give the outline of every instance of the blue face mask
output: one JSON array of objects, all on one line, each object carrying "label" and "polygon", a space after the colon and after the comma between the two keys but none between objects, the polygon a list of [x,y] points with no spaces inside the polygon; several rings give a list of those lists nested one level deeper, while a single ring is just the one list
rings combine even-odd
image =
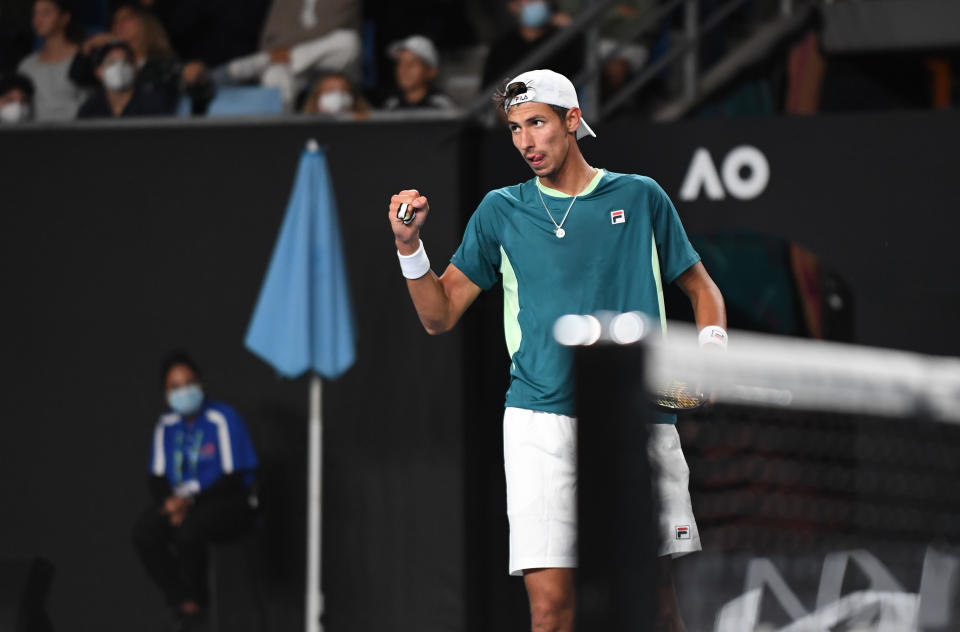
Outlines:
[{"label": "blue face mask", "polygon": [[167,394],[167,400],[170,406],[174,411],[183,415],[190,415],[196,413],[202,406],[204,395],[202,388],[196,384],[191,384],[173,389]]},{"label": "blue face mask", "polygon": [[524,4],[521,8],[520,20],[523,25],[532,28],[538,28],[544,26],[551,19],[551,11],[547,2],[541,1],[536,1]]}]

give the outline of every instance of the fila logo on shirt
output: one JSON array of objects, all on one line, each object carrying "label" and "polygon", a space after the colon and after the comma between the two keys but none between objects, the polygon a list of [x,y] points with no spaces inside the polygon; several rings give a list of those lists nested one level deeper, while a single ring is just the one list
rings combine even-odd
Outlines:
[{"label": "fila logo on shirt", "polygon": [[748,145],[741,145],[733,149],[724,157],[719,175],[715,164],[708,150],[702,147],[696,150],[689,166],[679,193],[680,199],[684,201],[695,201],[703,192],[709,200],[723,200],[727,193],[738,200],[751,200],[761,195],[768,185],[770,176],[770,166],[764,154],[758,148]]},{"label": "fila logo on shirt", "polygon": [[676,525],[676,539],[681,540],[687,540],[691,539],[690,529],[689,525]]},{"label": "fila logo on shirt", "polygon": [[610,212],[611,220],[611,224],[621,224],[625,223],[625,212],[622,208],[618,210],[614,210]]}]

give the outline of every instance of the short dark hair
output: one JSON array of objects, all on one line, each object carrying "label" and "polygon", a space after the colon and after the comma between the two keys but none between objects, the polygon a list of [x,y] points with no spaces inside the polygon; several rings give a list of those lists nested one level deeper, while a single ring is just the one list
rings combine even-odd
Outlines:
[{"label": "short dark hair", "polygon": [[34,5],[40,1],[45,1],[54,4],[58,9],[61,14],[66,13],[72,16],[65,29],[65,36],[68,41],[74,44],[78,44],[82,43],[86,36],[86,32],[83,26],[73,19],[75,4],[75,0],[33,0]]},{"label": "short dark hair", "polygon": [[179,349],[170,352],[165,355],[161,363],[161,371],[160,376],[161,390],[165,390],[167,377],[172,368],[179,365],[187,366],[202,382],[202,375],[198,365],[189,354],[185,351]]},{"label": "short dark hair", "polygon": [[131,46],[123,40],[113,40],[102,47],[98,50],[96,58],[96,65],[97,67],[101,66],[108,55],[114,50],[119,49],[123,50],[130,61],[136,61],[136,56]]},{"label": "short dark hair", "polygon": [[[44,0],[56,5],[60,12],[64,12],[73,14],[75,4],[73,0]],[[41,0],[34,0],[33,4],[37,4],[35,3]]]},{"label": "short dark hair", "polygon": [[[522,82],[511,82],[511,79],[507,78],[502,82],[500,86],[495,92],[493,96],[493,102],[499,112],[505,114],[504,106],[515,97],[527,91],[527,85]],[[548,106],[557,113],[561,120],[564,120],[569,109],[554,105]]]}]

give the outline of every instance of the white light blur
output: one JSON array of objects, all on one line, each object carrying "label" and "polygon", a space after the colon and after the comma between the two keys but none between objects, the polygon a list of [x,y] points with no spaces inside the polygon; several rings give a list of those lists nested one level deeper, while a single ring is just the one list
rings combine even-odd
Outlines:
[{"label": "white light blur", "polygon": [[602,326],[600,322],[595,316],[587,315],[568,314],[561,317],[556,321],[553,330],[554,338],[561,344],[565,346],[575,346],[592,345],[598,341],[602,333]]},{"label": "white light blur", "polygon": [[609,335],[611,340],[616,343],[623,345],[636,343],[643,338],[647,330],[647,325],[646,320],[643,315],[638,312],[626,312],[618,315],[611,319],[609,327]]}]

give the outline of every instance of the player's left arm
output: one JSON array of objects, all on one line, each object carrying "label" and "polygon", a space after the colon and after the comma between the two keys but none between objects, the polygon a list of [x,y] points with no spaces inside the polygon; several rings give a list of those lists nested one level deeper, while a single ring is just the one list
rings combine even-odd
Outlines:
[{"label": "player's left arm", "polygon": [[701,262],[697,262],[677,277],[676,282],[690,300],[693,308],[697,328],[702,330],[706,326],[715,325],[726,329],[727,324],[724,301],[720,290],[709,275]]}]

